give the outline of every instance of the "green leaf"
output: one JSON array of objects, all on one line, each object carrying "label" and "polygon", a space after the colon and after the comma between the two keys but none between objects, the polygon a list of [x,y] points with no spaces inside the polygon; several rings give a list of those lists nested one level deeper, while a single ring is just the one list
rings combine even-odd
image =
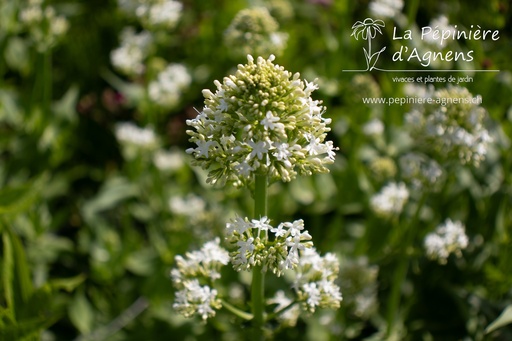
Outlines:
[{"label": "green leaf", "polygon": [[17,214],[27,210],[37,198],[47,178],[46,173],[33,180],[22,185],[0,188],[0,214]]},{"label": "green leaf", "polygon": [[5,326],[0,329],[0,340],[8,340],[25,341],[40,340],[40,332],[55,322],[56,321],[52,319],[42,318],[35,318],[37,319],[24,320],[20,322]]},{"label": "green leaf", "polygon": [[54,113],[61,118],[69,122],[73,122],[77,120],[78,116],[76,114],[76,106],[78,99],[79,94],[79,90],[77,86],[71,86],[68,90],[60,100],[54,104],[53,109]]},{"label": "green leaf", "polygon": [[94,313],[93,309],[91,305],[83,293],[78,293],[75,297],[69,308],[69,317],[74,326],[83,334],[87,334],[92,330]]},{"label": "green leaf", "polygon": [[14,274],[14,261],[13,257],[12,244],[9,233],[5,232],[2,234],[3,250],[2,279],[4,291],[4,297],[8,308],[14,309],[14,294],[13,290]]},{"label": "green leaf", "polygon": [[15,282],[17,290],[19,290],[19,296],[22,302],[26,302],[29,298],[33,292],[33,288],[32,281],[30,275],[30,271],[23,246],[18,236],[11,231],[8,230],[12,242],[13,250],[14,261],[16,272]]},{"label": "green leaf", "polygon": [[64,278],[53,280],[52,279],[49,283],[52,289],[59,290],[61,289],[67,291],[67,292],[71,292],[75,289],[81,284],[83,283],[86,278],[85,274],[81,274],[76,276],[68,278]]},{"label": "green leaf", "polygon": [[498,318],[489,325],[485,330],[487,334],[492,332],[499,328],[500,328],[508,324],[512,323],[512,305],[508,305],[503,311]]},{"label": "green leaf", "polygon": [[121,202],[127,199],[135,196],[139,193],[136,185],[121,177],[115,177],[107,180],[97,196],[83,205],[83,209],[84,217],[89,221],[94,220],[95,216],[96,215],[101,212],[114,207]]}]

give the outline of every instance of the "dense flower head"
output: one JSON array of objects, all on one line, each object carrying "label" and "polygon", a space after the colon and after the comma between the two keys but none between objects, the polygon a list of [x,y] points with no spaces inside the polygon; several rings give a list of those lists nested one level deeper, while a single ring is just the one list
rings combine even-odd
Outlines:
[{"label": "dense flower head", "polygon": [[173,306],[178,312],[187,317],[197,314],[204,320],[215,315],[215,309],[221,309],[221,300],[217,297],[218,291],[212,287],[214,281],[221,278],[220,269],[229,262],[229,256],[227,251],[220,246],[220,239],[216,238],[215,240],[205,243],[200,250],[186,253],[185,257],[179,255],[175,257],[177,267],[171,271],[171,275],[174,286],[178,289]]},{"label": "dense flower head", "polygon": [[477,166],[485,159],[489,145],[492,139],[484,124],[486,117],[486,112],[480,105],[481,97],[475,97],[465,88],[454,86],[450,86],[439,90],[429,89],[429,96],[432,100],[416,107],[406,116],[406,124],[410,130],[411,134],[420,145],[439,159],[446,160],[457,158],[461,164],[471,164]]},{"label": "dense flower head", "polygon": [[373,196],[370,201],[370,205],[373,210],[379,215],[386,217],[397,215],[401,213],[403,208],[409,197],[409,191],[404,183],[397,183],[393,182],[388,184],[377,194]]},{"label": "dense flower head", "polygon": [[468,245],[468,238],[466,234],[464,225],[459,221],[453,221],[450,219],[446,219],[445,222],[439,225],[434,232],[427,235],[424,240],[424,245],[426,249],[427,255],[430,259],[436,260],[441,264],[446,264],[449,256],[452,253],[459,257],[462,255],[461,250],[466,248]]},{"label": "dense flower head", "polygon": [[247,64],[238,66],[236,74],[224,78],[223,83],[215,81],[217,88],[215,94],[208,90],[203,90],[206,105],[196,118],[186,122],[194,129],[187,132],[197,147],[186,150],[196,158],[192,163],[209,170],[208,183],[231,182],[238,187],[251,181],[254,175],[267,175],[272,180],[290,181],[299,174],[309,175],[319,172],[329,172],[325,165],[333,163],[336,149],[331,141],[325,141],[331,120],[323,117],[325,109],[318,100],[312,100],[311,93],[319,87],[314,82],[302,81],[298,73],[293,75],[280,66],[273,64],[274,56],[266,60],[259,56],[256,63],[249,54]]},{"label": "dense flower head", "polygon": [[266,217],[250,220],[247,218],[238,217],[227,224],[227,240],[237,249],[230,253],[231,261],[235,270],[249,270],[256,266],[262,266],[263,271],[270,270],[278,276],[282,274],[285,269],[295,269],[299,262],[299,251],[313,246],[311,235],[304,228],[304,224],[303,220],[282,223],[275,227],[270,224],[270,220]]},{"label": "dense flower head", "polygon": [[236,55],[243,56],[250,54],[266,56],[272,54],[280,55],[286,46],[287,35],[278,31],[279,26],[277,22],[265,7],[255,7],[241,10],[235,17],[227,29],[224,34],[224,41],[230,52]]},{"label": "dense flower head", "polygon": [[339,308],[342,296],[339,286],[335,282],[338,276],[339,270],[339,262],[336,256],[330,252],[321,257],[314,248],[308,248],[301,251],[300,259],[296,272],[296,278],[293,286],[304,309],[311,312],[315,311],[317,307],[324,308]]}]

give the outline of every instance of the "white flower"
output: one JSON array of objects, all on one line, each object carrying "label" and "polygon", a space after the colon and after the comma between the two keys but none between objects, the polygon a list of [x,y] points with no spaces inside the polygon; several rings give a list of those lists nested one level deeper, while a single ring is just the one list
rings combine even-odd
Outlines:
[{"label": "white flower", "polygon": [[143,3],[138,6],[135,11],[136,16],[141,19],[142,23],[149,28],[154,29],[162,28],[167,29],[174,28],[181,16],[183,6],[180,2],[172,0],[153,0],[152,3]]},{"label": "white flower", "polygon": [[436,90],[432,88],[428,89],[431,101],[421,105],[416,105],[410,113],[406,115],[405,122],[414,140],[421,149],[425,150],[426,154],[432,155],[438,160],[449,161],[456,159],[462,164],[469,164],[478,166],[485,158],[492,139],[488,131],[485,127],[485,122],[487,115],[486,111],[480,105],[482,99],[478,96],[474,96],[465,88],[452,86]]},{"label": "white flower", "polygon": [[169,207],[172,212],[182,215],[191,217],[195,217],[200,213],[204,212],[206,205],[205,201],[200,197],[190,193],[184,197],[178,196],[174,196],[169,199]]},{"label": "white flower", "polygon": [[[423,39],[429,43],[437,45],[441,47],[445,46],[447,42],[452,40],[451,38],[453,34],[456,30],[453,26],[449,25],[449,20],[444,14],[430,21],[429,27],[434,28],[428,32],[424,35],[422,35],[422,39]],[[450,38],[446,39],[442,39],[438,36],[434,38],[434,29],[443,32],[450,32]]]},{"label": "white flower", "polygon": [[158,74],[157,79],[151,82],[148,87],[148,92],[149,98],[157,104],[164,108],[172,108],[179,104],[182,93],[188,88],[192,81],[192,78],[186,68],[186,67],[180,64],[171,64]]},{"label": "white flower", "polygon": [[468,238],[466,234],[464,225],[459,221],[454,222],[450,219],[446,219],[445,222],[437,227],[434,233],[428,234],[425,238],[424,243],[428,257],[432,259],[437,260],[442,264],[446,264],[450,254],[453,253],[460,257],[462,255],[460,251],[468,246]]},{"label": "white flower", "polygon": [[143,31],[139,33],[136,33],[134,27],[125,27],[121,33],[121,39],[120,37],[121,44],[119,47],[112,51],[110,56],[113,66],[123,73],[130,76],[142,74],[145,70],[144,61],[148,54],[153,40],[151,35],[148,31]]},{"label": "white flower", "polygon": [[[281,223],[276,228],[270,225],[270,221],[266,216],[259,219],[254,219],[249,222],[248,218],[242,218],[238,217],[226,225],[227,239],[233,246],[236,246],[236,250],[230,253],[235,271],[248,270],[256,265],[262,265],[264,271],[270,270],[279,277],[285,269],[295,269],[299,262],[299,250],[303,250],[312,246],[311,236],[307,231],[303,231],[304,228],[302,219],[291,223]],[[272,233],[273,237],[269,239],[268,232]],[[267,233],[260,233],[263,231]]]},{"label": "white flower", "polygon": [[[299,174],[309,175],[319,172],[328,172],[326,165],[333,163],[336,149],[331,141],[325,141],[331,120],[323,117],[324,108],[319,101],[313,101],[310,97],[311,92],[318,87],[315,82],[302,82],[298,73],[293,75],[282,67],[273,63],[274,55],[266,60],[260,57],[256,61],[248,55],[248,64],[239,66],[235,75],[224,78],[223,83],[215,81],[217,89],[215,93],[204,89],[205,107],[195,119],[187,120],[187,124],[193,128],[186,132],[191,136],[190,142],[203,145],[204,141],[215,141],[221,148],[209,149],[207,157],[197,149],[192,148],[188,150],[195,158],[192,163],[209,171],[207,182],[214,184],[220,180],[221,184],[228,182],[238,186],[252,182],[255,174],[265,174],[272,180],[290,181]],[[231,140],[226,137],[237,136]]]},{"label": "white flower", "polygon": [[130,122],[124,122],[122,123],[118,123],[115,128],[115,134],[117,139],[121,142],[132,144],[141,147],[148,147],[152,146],[156,144],[156,137],[155,133],[152,129],[148,128],[141,128]]},{"label": "white flower", "polygon": [[388,18],[393,18],[397,16],[402,10],[404,5],[403,0],[373,0],[369,5],[369,9],[372,15],[379,17]]},{"label": "white flower", "polygon": [[397,183],[392,182],[387,185],[377,194],[372,197],[370,201],[370,205],[375,212],[380,215],[384,216],[397,215],[401,213],[404,206],[409,197],[409,192],[406,187],[404,183]]},{"label": "white flower", "polygon": [[434,160],[429,158],[424,154],[410,152],[400,157],[399,161],[402,177],[411,182],[414,188],[419,190],[423,189],[428,190],[435,190],[438,182],[443,175],[443,171],[439,164]]},{"label": "white flower", "polygon": [[215,309],[220,309],[221,305],[221,301],[217,297],[217,290],[213,289],[207,285],[201,286],[196,278],[192,280],[183,283],[183,289],[182,289],[176,293],[175,301],[172,307],[175,309],[186,317],[190,317],[197,313],[203,320],[215,316]]},{"label": "white flower", "polygon": [[375,118],[363,125],[363,133],[368,136],[377,136],[381,135],[384,131],[384,125],[381,120],[377,119],[379,118]]},{"label": "white flower", "polygon": [[337,257],[333,254],[329,253],[322,257],[318,254],[314,248],[309,248],[301,251],[299,263],[296,272],[296,277],[293,286],[298,295],[299,300],[304,303],[304,308],[313,313],[317,307],[325,307],[338,308],[342,299],[342,295],[339,286],[334,284],[339,272],[339,263]]},{"label": "white flower", "polygon": [[164,171],[173,171],[179,169],[184,165],[184,161],[181,153],[177,150],[165,151],[167,150],[157,150],[153,157],[153,161],[155,165],[159,170]]},{"label": "white flower", "polygon": [[284,130],[284,126],[282,123],[278,123],[280,119],[279,117],[273,116],[273,115],[271,111],[267,111],[266,116],[261,122],[261,123],[267,131],[268,130]]}]

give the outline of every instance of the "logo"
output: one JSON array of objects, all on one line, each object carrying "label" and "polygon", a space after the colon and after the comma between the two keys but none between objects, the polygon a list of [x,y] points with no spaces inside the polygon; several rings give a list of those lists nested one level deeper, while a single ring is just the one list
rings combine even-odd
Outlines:
[{"label": "logo", "polygon": [[360,37],[364,40],[368,40],[368,50],[363,47],[365,57],[367,66],[366,70],[359,70],[362,71],[371,71],[376,68],[375,65],[377,62],[381,53],[387,48],[385,47],[374,53],[372,53],[372,41],[376,36],[377,33],[382,34],[381,28],[385,27],[385,23],[381,20],[374,20],[370,18],[367,18],[363,21],[357,21],[352,27],[352,32],[351,36],[354,36],[357,41]]},{"label": "logo", "polygon": [[[397,51],[388,51],[383,54],[387,47],[376,49],[372,42],[378,35],[383,35],[384,20],[367,18],[362,21],[357,21],[353,24],[351,36],[357,40],[361,39],[368,42],[367,47],[363,47],[363,52],[366,64],[366,69],[348,70],[342,72],[365,72],[370,71],[393,72],[457,72],[461,71],[470,72],[497,72],[501,70],[478,70],[472,69],[472,63],[460,70],[454,69],[432,69],[432,66],[439,62],[444,62],[470,63],[474,61],[474,51],[463,47],[457,42],[480,41],[497,41],[500,37],[499,30],[482,29],[479,25],[471,25],[466,29],[458,29],[457,25],[441,28],[437,25],[425,26],[421,28],[407,29],[402,31],[394,26],[392,40],[401,43],[392,45],[399,46]],[[399,62],[408,62],[419,67],[415,69],[389,69],[379,68],[377,64],[386,54],[389,58],[386,65],[404,65]],[[451,49],[446,46],[452,41]]]}]

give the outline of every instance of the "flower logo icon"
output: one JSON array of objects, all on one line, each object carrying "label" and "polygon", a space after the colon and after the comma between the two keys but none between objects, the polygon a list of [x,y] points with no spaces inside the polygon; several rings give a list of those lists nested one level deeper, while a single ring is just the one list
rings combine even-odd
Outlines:
[{"label": "flower logo icon", "polygon": [[374,20],[370,18],[367,18],[363,21],[357,21],[352,27],[353,32],[352,32],[351,36],[354,36],[357,41],[361,35],[363,40],[368,40],[368,50],[363,47],[367,64],[367,69],[364,71],[369,71],[373,70],[378,59],[380,55],[386,48],[385,46],[380,50],[372,54],[371,47],[371,42],[373,38],[375,38],[377,33],[382,34],[381,28],[385,27],[385,23],[381,20]]}]

